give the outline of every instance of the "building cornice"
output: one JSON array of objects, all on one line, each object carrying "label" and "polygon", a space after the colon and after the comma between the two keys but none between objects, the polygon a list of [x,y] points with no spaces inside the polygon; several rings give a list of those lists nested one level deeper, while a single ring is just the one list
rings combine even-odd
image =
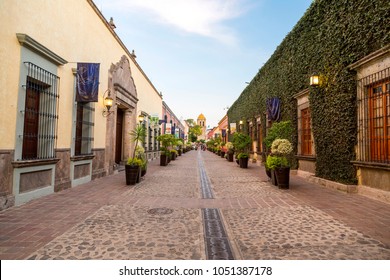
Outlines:
[{"label": "building cornice", "polygon": [[16,33],[16,35],[20,44],[21,45],[27,48],[44,57],[52,62],[58,66],[61,66],[68,63],[68,61],[67,61],[58,55],[41,44],[26,34],[20,33]]},{"label": "building cornice", "polygon": [[366,56],[352,64],[351,63],[348,67],[348,69],[353,70],[355,70],[368,63],[376,59],[378,59],[387,54],[390,53],[390,44],[386,46]]}]

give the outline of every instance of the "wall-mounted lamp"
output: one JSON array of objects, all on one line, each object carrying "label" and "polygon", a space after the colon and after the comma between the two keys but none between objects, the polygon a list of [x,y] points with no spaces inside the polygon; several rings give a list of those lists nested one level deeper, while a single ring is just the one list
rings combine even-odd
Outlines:
[{"label": "wall-mounted lamp", "polygon": [[104,93],[103,96],[103,103],[106,109],[104,109],[102,113],[104,117],[106,117],[112,113],[114,112],[110,110],[113,105],[113,99],[111,98],[110,91],[108,88]]},{"label": "wall-mounted lamp", "polygon": [[310,85],[313,86],[318,86],[319,84],[319,75],[317,73],[313,73],[310,77]]},{"label": "wall-mounted lamp", "polygon": [[138,121],[142,124],[144,120],[144,116],[143,115],[139,115],[138,117]]},{"label": "wall-mounted lamp", "polygon": [[240,119],[239,124],[242,125],[243,123],[242,119],[241,121]]}]

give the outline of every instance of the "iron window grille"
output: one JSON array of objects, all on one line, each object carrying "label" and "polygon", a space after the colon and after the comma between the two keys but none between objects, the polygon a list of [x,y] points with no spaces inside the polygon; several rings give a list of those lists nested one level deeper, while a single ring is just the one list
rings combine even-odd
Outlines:
[{"label": "iron window grille", "polygon": [[93,116],[95,109],[92,102],[77,102],[76,124],[75,143],[75,153],[74,151],[75,156],[88,155],[92,155],[92,148],[94,139],[93,137],[93,129],[94,127]]},{"label": "iron window grille", "polygon": [[55,151],[57,140],[58,114],[59,84],[60,78],[46,70],[30,62],[23,62],[27,68],[27,73],[26,84],[22,86],[26,91],[25,107],[23,111],[24,119],[22,139],[23,139],[22,154],[20,160],[34,160],[55,158]]},{"label": "iron window grille", "polygon": [[358,134],[358,146],[357,159],[358,161],[375,163],[390,164],[390,67],[381,71],[358,80],[357,86]]},{"label": "iron window grille", "polygon": [[152,151],[153,149],[153,133],[152,133],[153,131],[151,127],[149,125],[149,143],[148,141],[149,147],[149,151]]}]

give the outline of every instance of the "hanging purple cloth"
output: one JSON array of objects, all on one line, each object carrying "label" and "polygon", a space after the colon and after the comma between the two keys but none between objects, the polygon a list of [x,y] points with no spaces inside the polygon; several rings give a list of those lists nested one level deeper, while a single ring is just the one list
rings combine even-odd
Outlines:
[{"label": "hanging purple cloth", "polygon": [[98,102],[98,98],[99,76],[99,72],[100,64],[96,63],[77,63],[77,79],[76,102]]},{"label": "hanging purple cloth", "polygon": [[280,117],[280,99],[276,97],[271,97],[273,98],[268,98],[266,102],[267,108],[267,112],[269,120],[274,121],[279,121]]}]

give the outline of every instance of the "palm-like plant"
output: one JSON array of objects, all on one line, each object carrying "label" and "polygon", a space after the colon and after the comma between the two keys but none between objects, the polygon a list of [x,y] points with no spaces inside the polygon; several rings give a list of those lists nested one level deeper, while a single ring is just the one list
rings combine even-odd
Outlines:
[{"label": "palm-like plant", "polygon": [[141,143],[145,143],[146,131],[144,126],[140,124],[139,124],[130,132],[131,140],[131,141],[135,143],[134,151],[133,154],[133,158],[137,157],[136,156],[136,150],[139,142]]}]

